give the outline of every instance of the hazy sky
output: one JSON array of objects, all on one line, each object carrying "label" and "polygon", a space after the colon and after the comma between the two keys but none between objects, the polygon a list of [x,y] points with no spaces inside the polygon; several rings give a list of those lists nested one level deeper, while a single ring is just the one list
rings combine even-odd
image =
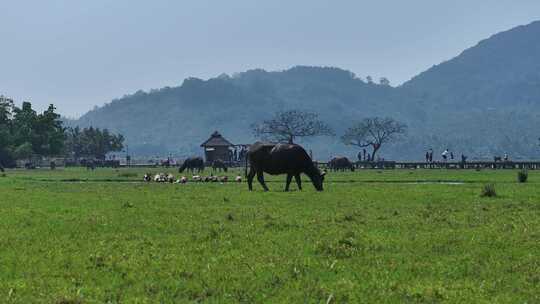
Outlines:
[{"label": "hazy sky", "polygon": [[93,107],[138,90],[180,85],[184,78],[191,76],[205,78],[257,68],[280,70],[296,65],[314,65],[335,66],[350,70],[360,76],[388,77],[395,86],[433,65],[458,55],[462,50],[495,33],[540,19],[540,0],[411,0],[407,1],[321,0],[228,0],[196,0],[192,1],[166,0],[141,1],[137,0],[52,0],[18,1],[0,0],[0,93],[21,100],[31,100],[39,110],[53,102],[63,115],[79,116]]}]

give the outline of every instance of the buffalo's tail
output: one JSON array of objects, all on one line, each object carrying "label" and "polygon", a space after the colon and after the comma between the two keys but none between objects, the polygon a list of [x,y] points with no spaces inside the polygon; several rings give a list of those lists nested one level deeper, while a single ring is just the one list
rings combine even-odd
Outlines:
[{"label": "buffalo's tail", "polygon": [[249,154],[246,153],[245,156],[245,178],[247,178],[248,174],[247,172],[248,168],[248,162]]}]

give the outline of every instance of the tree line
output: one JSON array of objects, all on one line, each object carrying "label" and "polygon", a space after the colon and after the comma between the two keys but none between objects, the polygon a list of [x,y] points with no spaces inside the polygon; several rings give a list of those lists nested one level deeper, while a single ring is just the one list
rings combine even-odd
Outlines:
[{"label": "tree line", "polygon": [[[292,144],[297,138],[301,138],[319,136],[334,136],[335,134],[331,127],[326,123],[318,118],[316,113],[298,110],[277,111],[272,118],[261,122],[252,124],[252,129],[255,136],[264,140],[280,142],[286,142]],[[341,141],[346,145],[355,146],[361,148],[370,148],[369,160],[374,160],[378,151],[381,149],[382,145],[396,140],[407,133],[407,125],[392,118],[371,117],[360,120],[347,129],[341,137]]]},{"label": "tree line", "polygon": [[64,126],[60,116],[56,111],[55,106],[51,104],[44,112],[38,113],[33,109],[30,102],[23,102],[21,107],[16,106],[12,98],[0,96],[0,167],[14,167],[17,160],[30,160],[36,157],[71,157],[75,158],[86,157],[104,159],[107,153],[122,150],[124,139],[122,135],[111,134],[107,129],[89,128],[82,129],[76,128],[69,128]]}]

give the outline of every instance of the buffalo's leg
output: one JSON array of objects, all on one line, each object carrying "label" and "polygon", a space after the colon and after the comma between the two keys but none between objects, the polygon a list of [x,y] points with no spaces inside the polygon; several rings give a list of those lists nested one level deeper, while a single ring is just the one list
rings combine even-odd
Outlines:
[{"label": "buffalo's leg", "polygon": [[295,177],[295,180],[298,186],[298,189],[301,190],[302,190],[301,181],[301,179],[300,174],[297,174],[293,177]]},{"label": "buffalo's leg", "polygon": [[264,178],[263,172],[262,170],[257,172],[257,178],[259,182],[262,186],[265,192],[269,190],[265,183]]},{"label": "buffalo's leg", "polygon": [[286,184],[285,189],[286,192],[289,191],[290,184],[292,179],[292,175],[291,174],[287,174],[286,180]]},{"label": "buffalo's leg", "polygon": [[255,175],[255,171],[251,166],[249,173],[248,172],[247,177],[248,187],[251,192],[252,190],[252,185],[253,179]]}]

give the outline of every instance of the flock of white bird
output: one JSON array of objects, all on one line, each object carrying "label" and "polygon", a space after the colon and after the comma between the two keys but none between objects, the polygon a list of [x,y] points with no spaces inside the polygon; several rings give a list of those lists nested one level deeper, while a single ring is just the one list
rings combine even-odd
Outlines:
[{"label": "flock of white bird", "polygon": [[[214,182],[227,183],[229,180],[228,176],[213,176],[215,175],[206,176],[194,175],[190,180],[186,176],[182,176],[177,178],[173,175],[169,173],[164,173],[154,174],[148,173],[144,175],[143,180],[147,182],[170,183],[185,184],[189,182],[189,181],[194,182]],[[236,176],[234,180],[235,182],[240,183],[242,182],[242,176]]]}]

